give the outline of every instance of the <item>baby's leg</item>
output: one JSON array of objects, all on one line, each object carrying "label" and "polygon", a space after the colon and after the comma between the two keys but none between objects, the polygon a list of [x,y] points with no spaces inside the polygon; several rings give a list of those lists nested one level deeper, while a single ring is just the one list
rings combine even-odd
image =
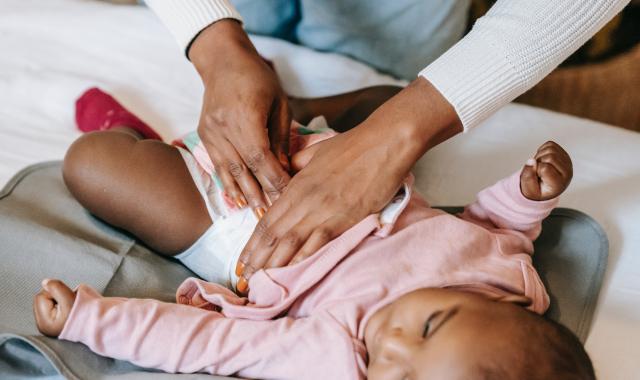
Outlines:
[{"label": "baby's leg", "polygon": [[356,126],[365,120],[372,112],[389,99],[399,92],[403,88],[395,86],[375,86],[342,94],[319,98],[290,98],[290,103],[294,120],[306,125],[313,117],[321,115],[325,117],[329,125],[335,130],[339,132],[344,132]]},{"label": "baby's leg", "polygon": [[175,255],[188,248],[207,230],[211,223],[205,204],[177,148],[155,140],[143,140],[135,130],[119,126],[108,131],[87,133],[72,144],[64,160],[63,175],[66,185],[78,201],[94,215],[115,226],[130,232],[156,251],[166,255]]}]

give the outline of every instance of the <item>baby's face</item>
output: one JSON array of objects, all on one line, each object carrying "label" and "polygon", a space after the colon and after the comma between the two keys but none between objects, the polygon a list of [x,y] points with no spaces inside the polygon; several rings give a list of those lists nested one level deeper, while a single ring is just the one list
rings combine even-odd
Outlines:
[{"label": "baby's face", "polygon": [[474,294],[451,290],[430,288],[418,290],[407,294],[376,312],[369,321],[365,329],[365,342],[369,354],[368,379],[372,380],[457,379],[472,379],[474,370],[481,364],[509,345],[516,344],[510,330],[526,312],[521,307],[508,302],[497,302]]}]

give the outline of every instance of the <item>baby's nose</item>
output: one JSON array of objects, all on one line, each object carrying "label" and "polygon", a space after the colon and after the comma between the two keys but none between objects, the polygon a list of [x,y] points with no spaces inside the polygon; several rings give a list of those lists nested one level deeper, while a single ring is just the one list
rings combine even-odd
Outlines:
[{"label": "baby's nose", "polygon": [[420,340],[404,331],[402,328],[392,328],[387,331],[386,330],[380,338],[380,351],[379,355],[390,361],[408,362],[413,355]]}]

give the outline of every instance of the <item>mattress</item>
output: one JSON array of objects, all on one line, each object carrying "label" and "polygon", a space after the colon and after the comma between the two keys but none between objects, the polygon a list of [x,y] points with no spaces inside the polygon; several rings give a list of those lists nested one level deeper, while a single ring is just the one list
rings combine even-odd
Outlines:
[{"label": "mattress", "polygon": [[[150,11],[143,7],[117,6],[87,0],[1,0],[0,8],[0,186],[22,167],[41,161],[61,159],[70,143],[79,135],[73,125],[73,100],[87,87],[97,85],[109,91],[153,126],[168,140],[196,128],[202,96],[202,86],[195,72],[170,35]],[[640,230],[640,134],[594,122],[512,103],[505,107],[480,126],[431,150],[416,164],[417,188],[435,205],[466,204],[478,190],[518,168],[544,141],[553,140],[564,146],[574,160],[574,181],[560,202],[560,206],[578,209],[592,216],[602,225],[610,240],[609,262],[587,346],[601,379],[640,379],[640,347]],[[274,62],[287,92],[296,96],[324,96],[371,85],[401,83],[347,57],[319,52],[264,37],[252,37],[259,51]]]}]

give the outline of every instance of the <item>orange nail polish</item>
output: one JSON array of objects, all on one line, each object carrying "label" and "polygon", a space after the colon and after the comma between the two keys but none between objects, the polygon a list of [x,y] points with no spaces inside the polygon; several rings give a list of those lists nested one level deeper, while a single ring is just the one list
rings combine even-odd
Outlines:
[{"label": "orange nail polish", "polygon": [[240,277],[244,273],[245,265],[243,262],[239,261],[238,261],[236,266],[235,271],[236,276]]},{"label": "orange nail polish", "polygon": [[263,217],[266,212],[266,210],[262,207],[258,207],[254,209],[254,211],[256,215],[259,220],[263,218]]},{"label": "orange nail polish", "polygon": [[240,277],[236,286],[237,291],[241,293],[246,293],[247,289],[248,289],[248,285],[247,281],[244,277]]},{"label": "orange nail polish", "polygon": [[243,196],[241,195],[239,196],[237,196],[234,200],[238,208],[243,208],[247,206],[247,202]]}]

